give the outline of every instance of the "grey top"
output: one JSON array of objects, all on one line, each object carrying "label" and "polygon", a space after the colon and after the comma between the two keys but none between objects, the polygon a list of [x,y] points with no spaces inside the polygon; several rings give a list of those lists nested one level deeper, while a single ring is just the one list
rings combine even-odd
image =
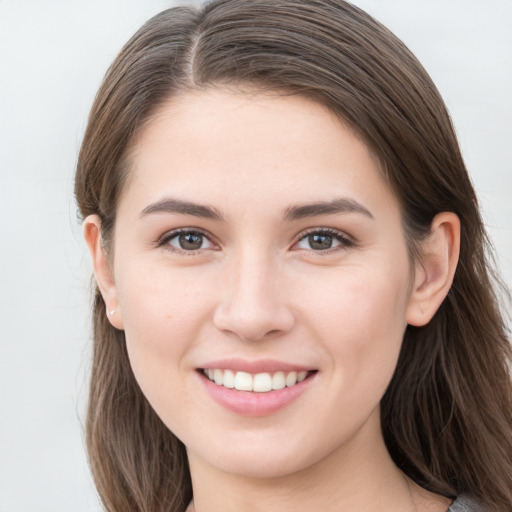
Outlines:
[{"label": "grey top", "polygon": [[478,503],[466,495],[460,495],[452,504],[449,508],[447,512],[483,512],[483,510],[478,504]]}]

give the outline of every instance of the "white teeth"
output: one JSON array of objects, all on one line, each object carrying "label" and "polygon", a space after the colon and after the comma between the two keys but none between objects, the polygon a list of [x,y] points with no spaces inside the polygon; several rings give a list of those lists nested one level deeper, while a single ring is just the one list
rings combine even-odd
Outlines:
[{"label": "white teeth", "polygon": [[285,382],[286,386],[289,387],[295,385],[297,381],[297,372],[291,372],[286,375]]},{"label": "white teeth", "polygon": [[222,384],[224,387],[231,388],[231,389],[235,387],[235,375],[233,371],[229,370],[225,370],[224,373],[223,383]]},{"label": "white teeth", "polygon": [[212,369],[203,370],[203,372],[211,381],[230,389],[234,388],[241,391],[267,392],[273,390],[277,390],[292,386],[306,379],[308,375],[308,371],[295,372],[297,371],[288,372],[278,371],[273,374],[267,373],[261,373],[253,375],[246,372],[235,372],[231,370]]},{"label": "white teeth", "polygon": [[297,376],[297,380],[298,382],[302,382],[307,376],[307,371],[301,371],[303,372],[299,372]]},{"label": "white teeth", "polygon": [[223,384],[223,372],[220,370],[219,369],[215,369],[214,372],[214,380],[216,384],[221,385]]},{"label": "white teeth", "polygon": [[267,392],[272,390],[272,376],[268,373],[261,373],[255,375],[253,379],[253,390],[257,392]]},{"label": "white teeth", "polygon": [[274,374],[272,378],[272,389],[276,390],[284,388],[286,384],[285,383],[285,376],[284,372],[280,371]]},{"label": "white teeth", "polygon": [[235,389],[242,391],[253,391],[253,381],[252,377],[249,373],[243,372],[237,372],[234,383],[235,383]]}]

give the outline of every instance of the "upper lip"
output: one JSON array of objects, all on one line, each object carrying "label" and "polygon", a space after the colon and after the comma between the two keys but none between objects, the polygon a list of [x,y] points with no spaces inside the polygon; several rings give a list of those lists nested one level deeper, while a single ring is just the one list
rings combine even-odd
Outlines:
[{"label": "upper lip", "polygon": [[252,374],[277,372],[278,371],[290,372],[295,371],[312,371],[314,368],[302,365],[272,359],[248,360],[237,358],[231,358],[213,361],[209,361],[200,367],[202,369],[216,369],[237,371],[241,371]]}]

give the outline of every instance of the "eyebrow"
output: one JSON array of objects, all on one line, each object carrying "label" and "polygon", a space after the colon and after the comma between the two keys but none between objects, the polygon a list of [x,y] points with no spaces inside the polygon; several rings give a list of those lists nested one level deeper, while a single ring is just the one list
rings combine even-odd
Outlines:
[{"label": "eyebrow", "polygon": [[294,206],[286,209],[283,217],[285,221],[297,220],[309,217],[326,215],[352,213],[360,213],[374,220],[374,217],[368,209],[358,202],[349,198],[337,198],[330,201],[323,201],[315,203]]},{"label": "eyebrow", "polygon": [[[327,215],[351,213],[360,213],[372,219],[374,218],[372,214],[368,209],[358,202],[349,198],[337,198],[330,201],[323,201],[307,204],[288,207],[283,214],[283,221],[289,221],[298,220],[309,217]],[[163,213],[189,215],[201,218],[223,222],[225,221],[224,217],[216,208],[209,206],[173,198],[164,198],[146,207],[141,213],[141,217],[156,213]]]},{"label": "eyebrow", "polygon": [[212,207],[191,202],[172,198],[165,198],[149,205],[141,213],[141,217],[143,217],[155,213],[163,213],[189,215],[202,218],[220,221],[224,221],[223,217],[219,211]]}]

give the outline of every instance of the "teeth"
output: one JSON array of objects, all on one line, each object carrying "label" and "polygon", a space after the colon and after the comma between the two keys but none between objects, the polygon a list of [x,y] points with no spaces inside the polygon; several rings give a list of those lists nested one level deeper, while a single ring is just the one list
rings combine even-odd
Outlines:
[{"label": "teeth", "polygon": [[234,388],[240,391],[267,392],[273,390],[277,390],[292,386],[304,380],[308,375],[308,371],[294,372],[296,371],[288,372],[279,371],[272,374],[268,373],[261,373],[253,375],[246,372],[233,372],[232,370],[211,369],[203,370],[203,372],[209,379],[217,384],[231,389]]},{"label": "teeth", "polygon": [[253,391],[258,392],[267,392],[272,390],[272,376],[268,373],[261,373],[255,375],[253,379]]},{"label": "teeth", "polygon": [[297,381],[297,372],[291,372],[287,374],[285,378],[285,383],[287,387],[293,386]]},{"label": "teeth", "polygon": [[235,386],[235,375],[233,371],[229,370],[225,370],[224,373],[222,385],[228,388],[234,388]]},{"label": "teeth", "polygon": [[299,372],[297,376],[297,380],[298,382],[302,382],[307,376],[307,371],[301,371],[303,372]]},{"label": "teeth", "polygon": [[214,373],[214,382],[219,385],[222,385],[223,383],[223,373],[221,370],[217,369],[215,369],[213,373]]},{"label": "teeth", "polygon": [[249,373],[241,372],[237,372],[234,382],[235,386],[235,389],[242,391],[253,391],[253,381],[252,377]]},{"label": "teeth", "polygon": [[286,384],[285,383],[285,376],[284,372],[280,371],[274,374],[272,378],[272,389],[276,390],[284,388]]}]

